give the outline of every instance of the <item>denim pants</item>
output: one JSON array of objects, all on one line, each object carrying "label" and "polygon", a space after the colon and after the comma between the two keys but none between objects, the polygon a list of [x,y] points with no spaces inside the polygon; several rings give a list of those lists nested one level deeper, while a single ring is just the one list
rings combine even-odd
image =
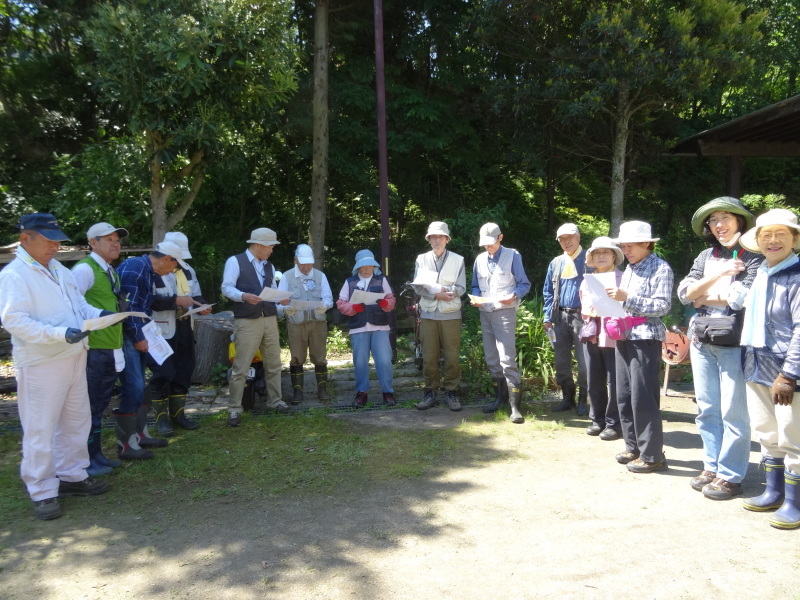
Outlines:
[{"label": "denim pants", "polygon": [[750,450],[750,419],[747,406],[746,389],[742,363],[743,348],[700,344],[698,348],[693,342],[690,347],[690,353],[698,413],[696,421],[703,444],[703,461],[705,470],[716,473],[719,478],[734,483],[740,483],[747,473]]},{"label": "denim pants", "polygon": [[367,392],[369,388],[369,356],[371,351],[382,393],[393,393],[393,371],[391,362],[392,352],[389,335],[389,331],[380,330],[350,334],[355,374],[356,392]]},{"label": "denim pants", "polygon": [[134,346],[134,342],[125,336],[123,340],[123,352],[125,360],[125,367],[119,375],[121,385],[120,402],[118,411],[122,414],[131,414],[136,412],[143,403],[145,384],[145,367],[148,355],[137,350]]},{"label": "denim pants", "polygon": [[657,339],[617,341],[615,357],[616,361],[617,397],[622,433],[627,452],[639,452],[641,459],[647,462],[659,462],[664,459],[663,446],[663,425],[660,409],[660,391],[659,376],[662,342]]}]

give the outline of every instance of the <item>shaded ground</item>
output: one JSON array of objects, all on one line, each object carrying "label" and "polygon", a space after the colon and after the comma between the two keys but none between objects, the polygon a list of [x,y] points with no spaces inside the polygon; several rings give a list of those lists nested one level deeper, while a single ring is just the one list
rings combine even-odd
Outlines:
[{"label": "shaded ground", "polygon": [[[455,449],[424,475],[318,496],[293,495],[242,502],[232,498],[188,500],[181,507],[165,501],[154,488],[152,503],[131,516],[114,512],[114,493],[92,499],[69,499],[65,516],[47,524],[32,518],[0,532],[0,564],[3,586],[0,596],[11,599],[234,598],[330,599],[511,598],[721,598],[798,599],[796,573],[800,570],[799,531],[785,532],[768,527],[766,515],[743,511],[740,500],[712,502],[690,488],[687,481],[700,470],[700,439],[693,423],[694,406],[689,398],[672,396],[663,399],[669,472],[635,476],[613,461],[622,444],[585,436],[586,419],[571,418],[562,427],[548,416],[517,426],[488,419],[472,406],[456,414],[440,407],[424,413],[406,410],[341,413],[332,417],[346,420],[355,431],[367,433],[377,427],[454,427]],[[761,493],[763,476],[757,469],[759,450],[754,443],[745,496]],[[103,505],[101,521],[91,507]]]}]

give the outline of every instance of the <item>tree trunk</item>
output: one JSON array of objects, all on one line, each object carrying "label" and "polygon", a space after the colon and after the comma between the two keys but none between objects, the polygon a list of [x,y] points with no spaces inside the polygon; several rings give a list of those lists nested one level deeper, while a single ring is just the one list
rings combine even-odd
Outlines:
[{"label": "tree trunk", "polygon": [[629,91],[626,86],[621,86],[617,98],[617,107],[614,122],[614,136],[612,146],[611,199],[611,228],[609,235],[616,237],[619,231],[619,227],[624,220],[624,196],[626,183],[625,174],[626,157],[630,123]]},{"label": "tree trunk", "polygon": [[324,252],[328,186],[329,111],[328,100],[328,79],[329,57],[328,28],[329,0],[317,0],[316,4],[314,41],[315,45],[313,96],[312,104],[313,116],[313,146],[310,227],[310,242],[316,258],[315,267],[322,270]]},{"label": "tree trunk", "polygon": [[192,383],[202,385],[208,382],[216,365],[221,364],[227,367],[230,363],[228,356],[228,348],[233,327],[232,313],[219,313],[215,315],[199,316],[195,317],[194,330],[196,343],[195,348],[195,367],[191,379]]}]

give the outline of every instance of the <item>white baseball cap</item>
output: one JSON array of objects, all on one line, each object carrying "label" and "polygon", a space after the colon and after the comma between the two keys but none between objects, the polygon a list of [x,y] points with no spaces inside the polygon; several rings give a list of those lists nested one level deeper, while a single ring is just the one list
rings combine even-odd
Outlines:
[{"label": "white baseball cap", "polygon": [[172,242],[165,241],[158,244],[154,247],[154,251],[171,257],[177,260],[178,264],[184,269],[188,270],[189,268],[182,258],[182,252],[179,246]]},{"label": "white baseball cap", "polygon": [[565,223],[560,226],[557,231],[556,236],[556,241],[563,235],[571,235],[580,234],[578,227],[573,223]]},{"label": "white baseball cap", "polygon": [[91,226],[87,232],[87,240],[96,239],[116,232],[120,238],[128,236],[128,231],[124,228],[118,228],[106,222],[100,222]]},{"label": "white baseball cap", "polygon": [[496,243],[498,238],[501,234],[501,231],[499,225],[490,222],[483,225],[480,229],[479,233],[480,237],[478,245],[483,246],[492,245]]},{"label": "white baseball cap", "polygon": [[313,250],[309,245],[305,244],[299,244],[296,249],[295,256],[299,264],[313,264],[315,261]]}]

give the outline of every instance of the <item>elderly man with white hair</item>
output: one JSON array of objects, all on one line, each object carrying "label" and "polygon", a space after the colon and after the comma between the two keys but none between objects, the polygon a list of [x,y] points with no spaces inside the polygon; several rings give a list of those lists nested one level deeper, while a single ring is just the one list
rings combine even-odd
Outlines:
[{"label": "elderly man with white hair", "polygon": [[[293,292],[289,305],[279,307],[279,311],[285,315],[287,320],[287,336],[291,356],[290,363],[290,373],[294,395],[290,401],[292,405],[302,404],[304,397],[304,379],[303,367],[309,355],[315,370],[318,400],[323,403],[329,401],[327,372],[327,325],[326,312],[333,307],[332,291],[325,274],[321,271],[314,268],[315,258],[312,248],[306,244],[299,244],[296,249],[294,259],[294,268],[283,273],[278,286],[279,290]],[[306,307],[308,302],[316,304],[314,308]]]}]

